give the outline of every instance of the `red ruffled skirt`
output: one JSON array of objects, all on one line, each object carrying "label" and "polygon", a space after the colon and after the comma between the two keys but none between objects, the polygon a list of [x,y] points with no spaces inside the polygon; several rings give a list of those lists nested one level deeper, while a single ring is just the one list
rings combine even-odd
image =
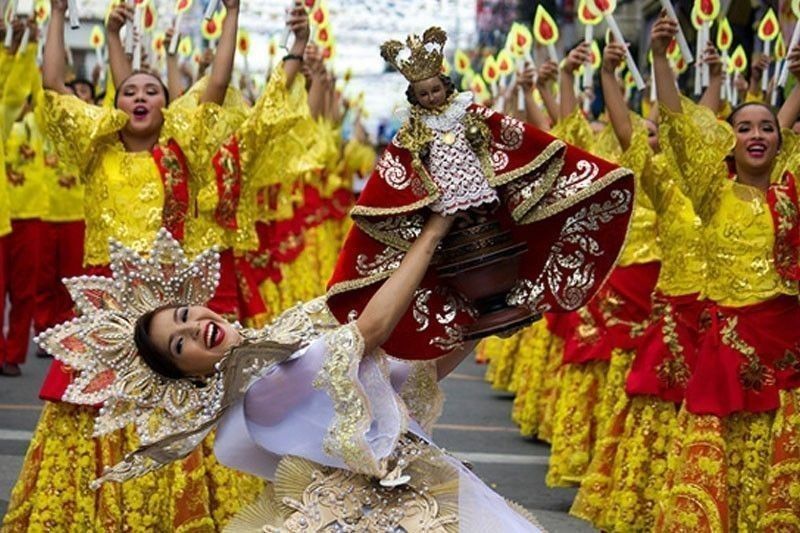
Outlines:
[{"label": "red ruffled skirt", "polygon": [[694,371],[687,385],[685,402],[670,449],[666,482],[660,496],[656,531],[726,532],[731,531],[800,531],[800,361],[800,306],[796,296],[781,296],[765,302],[740,308],[711,306],[711,324],[701,342]]},{"label": "red ruffled skirt", "polygon": [[697,293],[671,297],[657,291],[653,298],[653,309],[648,326],[642,337],[626,382],[626,393],[631,396],[643,395],[654,396],[669,402],[681,402],[696,359],[697,348],[700,335],[702,315],[708,303],[697,299]]}]

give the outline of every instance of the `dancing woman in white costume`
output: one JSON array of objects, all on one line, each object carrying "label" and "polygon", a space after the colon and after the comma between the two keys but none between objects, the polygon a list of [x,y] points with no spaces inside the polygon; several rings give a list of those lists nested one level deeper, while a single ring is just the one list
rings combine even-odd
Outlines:
[{"label": "dancing woman in white costume", "polygon": [[262,330],[239,329],[203,306],[213,295],[219,272],[218,254],[209,250],[190,262],[170,234],[162,229],[148,258],[114,243],[110,249],[113,278],[78,277],[67,283],[81,316],[40,335],[39,344],[79,373],[64,396],[75,403],[104,404],[95,422],[96,435],[134,423],[143,446],[106,472],[94,484],[131,479],[187,455],[217,425],[215,453],[223,464],[263,477],[272,482],[254,505],[244,510],[227,527],[234,531],[335,531],[518,532],[539,531],[526,511],[493,492],[461,463],[432,444],[428,434],[441,409],[442,395],[436,383],[456,367],[473,346],[466,346],[434,361],[410,362],[394,359],[379,348],[406,310],[452,220],[433,213],[398,268],[359,315],[343,326],[334,320],[322,298],[295,306]]}]

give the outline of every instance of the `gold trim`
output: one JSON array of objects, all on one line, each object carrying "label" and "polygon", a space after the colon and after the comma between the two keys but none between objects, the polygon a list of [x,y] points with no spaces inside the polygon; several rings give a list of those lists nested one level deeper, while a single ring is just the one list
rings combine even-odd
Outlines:
[{"label": "gold trim", "polygon": [[525,218],[525,214],[529,212],[552,188],[557,180],[559,175],[565,164],[564,160],[561,159],[554,162],[546,171],[540,187],[535,187],[536,193],[529,198],[520,203],[511,213],[513,219],[518,223]]},{"label": "gold trim", "polygon": [[564,199],[536,211],[527,217],[520,221],[520,224],[528,224],[548,218],[565,210],[575,205],[592,196],[615,181],[625,177],[633,177],[633,173],[628,169],[620,167],[611,171],[584,189]]},{"label": "gold trim", "polygon": [[378,274],[376,274],[368,277],[336,283],[329,288],[325,297],[327,302],[332,297],[354,290],[358,290],[367,286],[389,278],[396,269],[391,269]]},{"label": "gold trim", "polygon": [[559,150],[566,150],[567,144],[558,139],[554,139],[539,155],[530,162],[524,166],[501,174],[495,174],[494,179],[490,181],[490,185],[494,187],[498,187],[506,184],[518,178],[523,175],[530,173],[553,158]]},{"label": "gold trim", "polygon": [[372,416],[369,399],[358,377],[360,363],[364,355],[364,340],[354,322],[339,328],[325,338],[327,353],[323,366],[314,382],[314,387],[325,391],[333,402],[335,415],[323,441],[323,448],[326,453],[343,461],[351,471],[379,477],[386,474],[388,468],[384,461],[377,461],[364,437],[371,426]]},{"label": "gold trim", "polygon": [[392,215],[403,214],[418,210],[435,201],[438,197],[438,191],[435,197],[429,196],[421,199],[413,203],[404,206],[381,208],[355,205],[351,210],[350,215],[355,221],[355,217],[375,217]]},{"label": "gold trim", "polygon": [[718,513],[716,504],[710,495],[698,485],[683,483],[673,488],[669,491],[669,501],[668,505],[664,510],[677,519],[681,513],[680,508],[676,509],[677,505],[675,499],[679,498],[688,500],[701,510],[709,522],[711,531],[723,531],[722,520]]},{"label": "gold trim", "polygon": [[382,244],[406,251],[410,248],[412,241],[407,241],[395,236],[391,232],[380,231],[375,228],[374,224],[367,220],[359,219],[354,219],[354,221],[360,229],[361,229],[371,237]]},{"label": "gold trim", "polygon": [[[400,390],[400,396],[405,403],[412,418],[418,422],[424,431],[430,434],[435,423],[441,415],[444,403],[444,395],[438,383],[438,373],[435,361],[419,361],[410,363],[411,370]],[[403,361],[408,365],[408,361]]]}]

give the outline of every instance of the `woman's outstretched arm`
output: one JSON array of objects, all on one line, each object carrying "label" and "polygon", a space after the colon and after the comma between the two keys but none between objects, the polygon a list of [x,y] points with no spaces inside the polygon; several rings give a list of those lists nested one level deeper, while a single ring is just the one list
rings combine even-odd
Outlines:
[{"label": "woman's outstretched arm", "polygon": [[383,284],[372,297],[355,323],[363,337],[365,345],[365,353],[369,353],[382,345],[389,337],[399,321],[410,305],[414,294],[425,274],[439,244],[449,230],[454,220],[450,217],[443,217],[434,213],[426,222],[419,237],[411,246],[397,270]]}]

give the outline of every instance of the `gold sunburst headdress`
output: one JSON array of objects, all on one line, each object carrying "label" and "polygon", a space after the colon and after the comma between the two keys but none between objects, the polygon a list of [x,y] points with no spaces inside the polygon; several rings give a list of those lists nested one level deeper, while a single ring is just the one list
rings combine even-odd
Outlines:
[{"label": "gold sunburst headdress", "polygon": [[382,58],[392,65],[410,82],[420,81],[440,75],[444,54],[444,48],[447,38],[446,32],[437,26],[426,29],[421,37],[415,34],[408,35],[405,44],[396,40],[386,41],[380,48]]},{"label": "gold sunburst headdress", "polygon": [[94,488],[105,480],[121,481],[141,475],[187,455],[200,443],[223,413],[259,375],[317,337],[319,328],[335,323],[322,300],[299,305],[287,311],[268,327],[258,331],[242,330],[243,342],[234,348],[217,365],[216,372],[200,381],[188,379],[168,379],[151,370],[139,355],[133,339],[136,320],[142,315],[164,305],[205,305],[213,296],[219,280],[219,254],[209,249],[189,261],[180,245],[166,229],[160,229],[150,253],[146,257],[114,241],[110,245],[110,264],[112,277],[84,276],[64,280],[76,306],[78,317],[43,332],[36,340],[41,347],[74,370],[76,375],[62,397],[67,402],[83,405],[102,405],[95,420],[94,436],[100,436],[133,424],[142,446],[93,483]]}]

